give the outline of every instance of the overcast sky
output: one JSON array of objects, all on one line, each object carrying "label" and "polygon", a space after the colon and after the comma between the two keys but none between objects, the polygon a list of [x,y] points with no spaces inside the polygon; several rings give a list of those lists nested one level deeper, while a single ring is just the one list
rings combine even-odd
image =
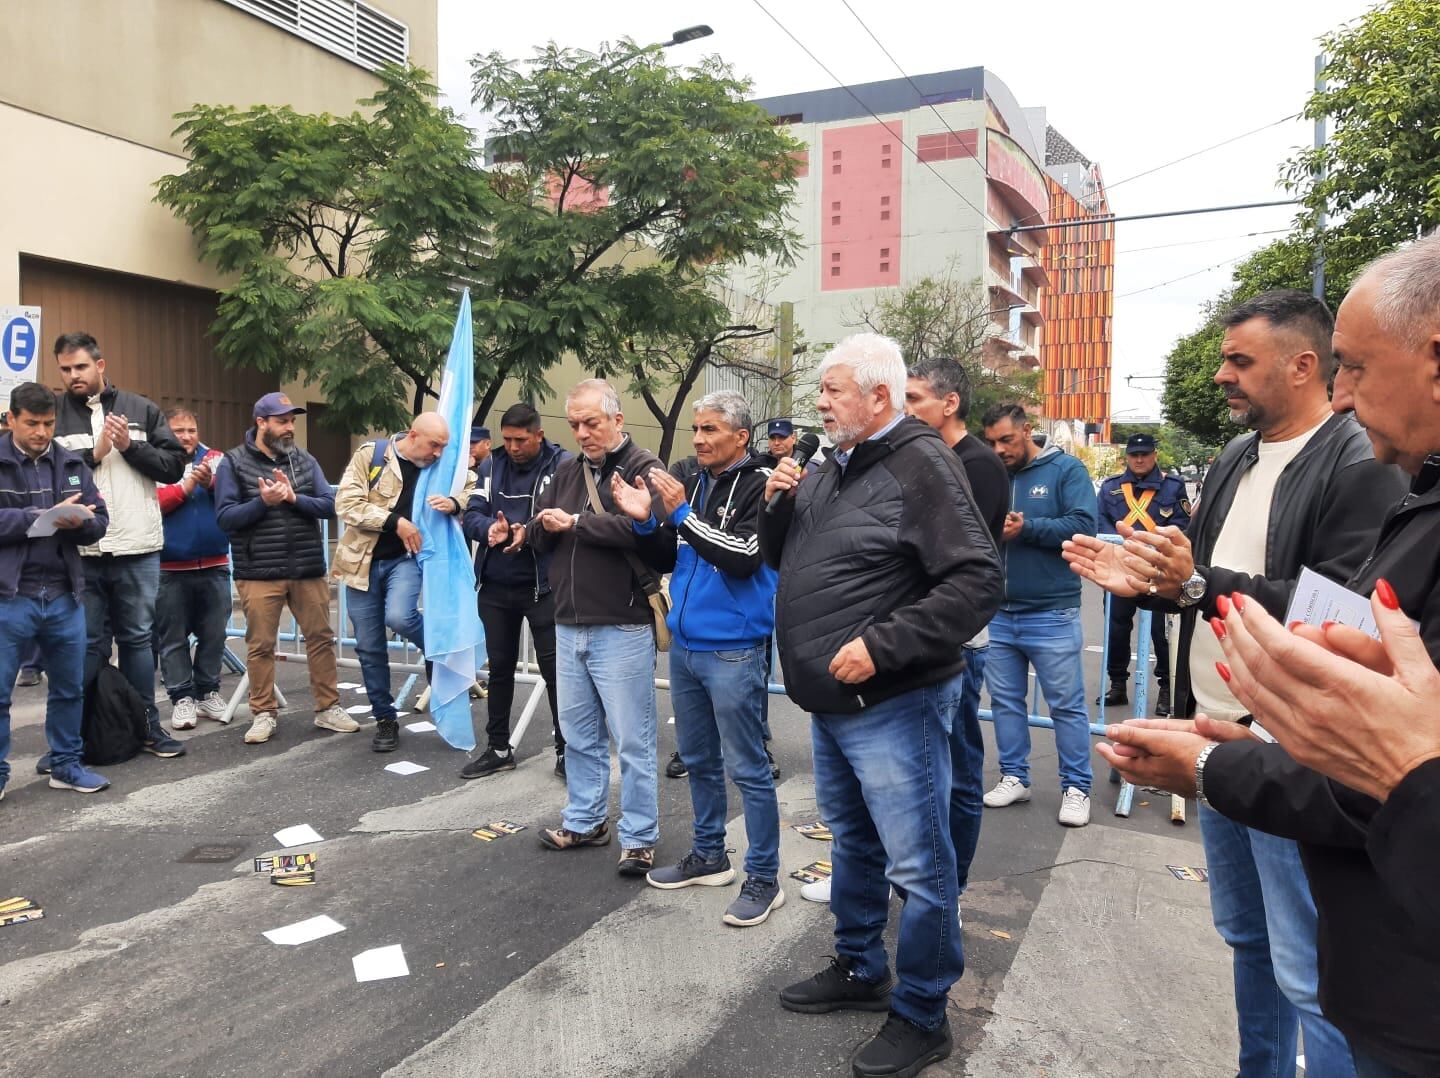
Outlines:
[{"label": "overcast sky", "polygon": [[[769,11],[843,82],[854,84],[900,77],[896,67],[856,19],[858,15],[908,75],[984,65],[1008,85],[1022,107],[1045,106],[1049,122],[1102,167],[1113,209],[1120,215],[1277,199],[1280,165],[1296,147],[1310,143],[1314,127],[1296,118],[1131,182],[1129,177],[1299,112],[1312,85],[1317,36],[1356,18],[1372,5],[1359,0],[1214,0],[1197,6],[1138,2],[939,4],[917,0],[849,0],[852,14],[841,0],[761,0]],[[440,83],[445,100],[478,128],[484,120],[469,107],[469,57],[493,50],[521,58],[548,40],[585,49],[627,35],[642,44],[665,40],[677,29],[702,22],[713,27],[715,36],[668,50],[674,64],[716,52],[752,82],[757,98],[836,85],[754,1],[612,0],[607,3],[498,4],[473,0],[440,0]],[[1287,227],[1293,212],[1284,207],[1117,224],[1114,416],[1159,414],[1159,374],[1172,341],[1196,327],[1200,305],[1228,283],[1231,265]]]}]

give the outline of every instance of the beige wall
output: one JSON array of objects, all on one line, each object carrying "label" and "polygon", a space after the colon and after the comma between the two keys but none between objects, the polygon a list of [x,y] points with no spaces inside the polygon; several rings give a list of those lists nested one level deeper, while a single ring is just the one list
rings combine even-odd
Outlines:
[{"label": "beige wall", "polygon": [[[221,0],[4,0],[0,34],[0,101],[156,148],[178,151],[173,115],[199,102],[246,107],[257,104],[287,104],[302,112],[349,112],[357,100],[374,92],[377,84],[372,72]],[[433,73],[438,65],[437,0],[372,0],[371,6],[409,26],[411,60]]]}]

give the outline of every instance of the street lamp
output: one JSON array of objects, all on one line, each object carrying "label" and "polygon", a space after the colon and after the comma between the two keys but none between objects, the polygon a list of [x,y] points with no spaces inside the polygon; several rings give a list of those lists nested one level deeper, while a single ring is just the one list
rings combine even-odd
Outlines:
[{"label": "street lamp", "polygon": [[710,36],[715,32],[709,25],[700,24],[675,31],[670,39],[659,44],[662,48],[685,43],[698,39]]}]

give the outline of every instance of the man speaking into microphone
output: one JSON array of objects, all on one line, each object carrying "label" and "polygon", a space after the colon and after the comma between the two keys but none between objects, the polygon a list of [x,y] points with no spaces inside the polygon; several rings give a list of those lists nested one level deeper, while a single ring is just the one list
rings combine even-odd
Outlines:
[{"label": "man speaking into microphone", "polygon": [[[780,992],[781,1006],[804,1014],[852,1009],[890,1012],[883,1028],[854,1056],[856,1076],[912,1074],[949,1055],[952,1042],[945,1011],[948,989],[964,973],[957,912],[955,856],[948,823],[952,775],[947,740],[962,697],[963,645],[989,621],[1001,601],[1001,575],[995,546],[978,512],[960,459],[933,429],[903,414],[907,373],[897,342],[875,334],[858,334],[841,341],[820,364],[819,414],[835,449],[818,472],[799,481],[793,460],[781,460],[767,483],[759,530],[761,554],[780,571],[776,630],[787,693],[811,714],[817,809],[834,834],[831,908],[836,920],[836,959],[821,973]],[[882,940],[891,885],[902,899],[893,987]],[[784,495],[772,511],[767,502],[778,491]]]}]

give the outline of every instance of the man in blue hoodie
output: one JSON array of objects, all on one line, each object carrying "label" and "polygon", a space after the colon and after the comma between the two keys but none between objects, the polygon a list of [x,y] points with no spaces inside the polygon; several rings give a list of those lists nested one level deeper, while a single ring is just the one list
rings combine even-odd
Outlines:
[{"label": "man in blue hoodie", "polygon": [[[550,554],[522,541],[523,529],[534,514],[536,500],[552,481],[557,466],[572,456],[558,445],[546,440],[539,413],[529,404],[519,403],[506,410],[501,420],[502,446],[475,466],[489,465],[488,483],[483,480],[471,497],[463,519],[465,537],[479,544],[476,559],[479,613],[484,627],[490,669],[486,750],[462,769],[461,778],[472,779],[516,768],[516,761],[510,741],[510,723],[522,622],[528,621],[552,716],[556,774],[565,777],[564,739],[559,727],[557,696],[555,606],[548,577]],[[488,429],[474,428],[483,433],[488,446]]]},{"label": "man in blue hoodie", "polygon": [[[740,927],[758,925],[785,902],[779,883],[779,810],[765,745],[762,707],[767,691],[767,641],[774,629],[774,598],[779,574],[761,559],[757,531],[768,470],[749,451],[752,422],[748,402],[735,391],[718,391],[695,401],[692,440],[699,468],[685,485],[661,468],[653,468],[648,476],[679,539],[670,588],[670,686],[680,756],[689,774],[694,820],[693,847],[678,864],[649,870],[646,881],[658,889],[728,885],[736,876],[725,849],[726,775],[741,792],[748,842],[745,883],[722,917],[724,923]],[[639,534],[655,530],[651,494],[640,480],[635,487],[614,483],[617,505],[631,517]]]},{"label": "man in blue hoodie", "polygon": [[990,624],[990,651],[986,671],[1002,779],[984,797],[985,805],[994,809],[1030,799],[1028,702],[1028,669],[1033,666],[1053,721],[1063,795],[1058,821],[1073,828],[1089,824],[1091,778],[1089,717],[1084,695],[1081,588],[1061,555],[1061,544],[1075,533],[1094,534],[1097,526],[1097,504],[1093,485],[1084,464],[1053,446],[1042,450],[1032,439],[1032,426],[1020,404],[998,404],[987,410],[982,419],[985,437],[1011,474],[1011,508],[1005,520],[1001,553],[1006,588],[1000,609]]}]

